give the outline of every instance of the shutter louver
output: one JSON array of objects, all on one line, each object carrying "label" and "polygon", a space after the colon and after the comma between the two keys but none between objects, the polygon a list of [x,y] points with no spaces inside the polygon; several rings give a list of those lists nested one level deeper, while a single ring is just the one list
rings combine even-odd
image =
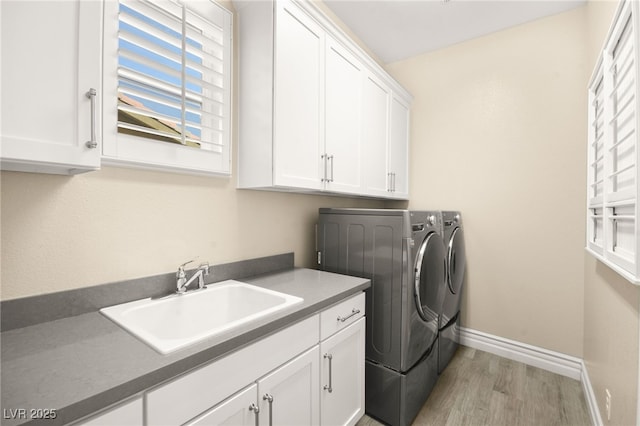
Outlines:
[{"label": "shutter louver", "polygon": [[229,79],[225,77],[225,39],[223,29],[190,10],[189,3],[179,3],[172,1],[121,0],[119,12],[118,53],[118,132],[164,142],[171,142],[215,152],[221,152],[224,144],[223,135],[228,132],[227,97]]}]

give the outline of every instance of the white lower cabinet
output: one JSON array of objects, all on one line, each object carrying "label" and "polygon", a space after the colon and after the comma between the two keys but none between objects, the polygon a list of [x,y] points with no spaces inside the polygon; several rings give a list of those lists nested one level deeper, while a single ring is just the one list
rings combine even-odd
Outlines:
[{"label": "white lower cabinet", "polygon": [[149,390],[144,393],[144,401],[139,397],[80,423],[90,425],[114,424],[123,425],[248,425],[252,426],[293,425],[354,425],[364,414],[365,319],[364,315],[365,293],[359,293],[316,314],[210,363]]},{"label": "white lower cabinet", "polygon": [[318,425],[320,421],[319,398],[320,389],[319,384],[319,346],[315,347],[286,364],[267,376],[258,381],[258,396],[260,425]]},{"label": "white lower cabinet", "polygon": [[129,400],[107,409],[95,415],[74,424],[74,426],[110,426],[114,425],[125,426],[141,426],[144,424],[143,419],[143,408],[142,397],[136,397],[135,399]]},{"label": "white lower cabinet", "polygon": [[[317,345],[319,341],[319,315],[314,315],[215,361],[146,392],[146,420],[149,425],[174,425],[183,424],[210,410],[237,392],[251,385],[293,359]],[[257,395],[254,395],[253,403],[257,403]]]},{"label": "white lower cabinet", "polygon": [[220,426],[224,425],[243,426],[251,426],[256,424],[254,410],[258,385],[254,384],[237,393],[206,413],[191,422],[187,423],[187,426]]},{"label": "white lower cabinet", "polygon": [[188,423],[188,426],[243,425],[319,425],[319,348],[317,344],[315,347],[294,359],[221,403],[203,415]]},{"label": "white lower cabinet", "polygon": [[321,342],[322,367],[321,369],[322,391],[320,404],[321,408],[321,425],[354,425],[364,414],[365,391],[364,384],[365,338],[365,318],[362,317],[354,323]]}]

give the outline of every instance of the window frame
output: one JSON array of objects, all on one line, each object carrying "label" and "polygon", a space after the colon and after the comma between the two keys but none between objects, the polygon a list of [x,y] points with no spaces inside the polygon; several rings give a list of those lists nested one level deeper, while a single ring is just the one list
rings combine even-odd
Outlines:
[{"label": "window frame", "polygon": [[102,137],[102,164],[107,165],[201,175],[231,176],[232,106],[233,92],[233,13],[215,1],[185,0],[187,4],[191,3],[195,7],[201,7],[206,4],[222,24],[225,44],[224,49],[224,80],[223,133],[221,139],[222,146],[220,152],[204,150],[180,144],[164,142],[148,138],[118,133],[118,56],[119,0],[104,0],[103,55],[103,85],[102,108],[103,114]]}]

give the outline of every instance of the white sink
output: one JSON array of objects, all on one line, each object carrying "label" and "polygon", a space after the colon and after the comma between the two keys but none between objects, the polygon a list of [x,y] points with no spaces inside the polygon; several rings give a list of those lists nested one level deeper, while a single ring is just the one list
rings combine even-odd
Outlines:
[{"label": "white sink", "polygon": [[143,299],[101,309],[100,312],[161,353],[166,354],[204,339],[221,335],[302,302],[302,298],[232,280],[209,285],[204,289],[174,295],[159,299]]}]

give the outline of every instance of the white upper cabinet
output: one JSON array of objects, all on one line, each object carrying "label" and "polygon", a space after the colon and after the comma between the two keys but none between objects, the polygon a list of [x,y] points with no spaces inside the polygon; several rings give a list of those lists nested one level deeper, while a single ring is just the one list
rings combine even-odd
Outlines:
[{"label": "white upper cabinet", "polygon": [[[407,118],[411,96],[391,78],[309,2],[274,1],[250,2],[239,1],[235,3],[239,21],[240,54],[238,187],[307,192],[327,192],[351,195],[390,198],[406,197],[406,191],[393,193],[393,182],[399,182],[406,187],[408,174],[406,160],[408,131],[394,131],[390,125],[391,99],[394,94],[407,108],[401,121]],[[378,96],[368,88],[368,75],[375,79],[385,92],[386,99],[370,106],[368,96]],[[402,153],[393,159],[389,157],[390,146],[401,147]],[[389,138],[404,138],[403,142],[389,144]],[[401,179],[392,179],[393,172]]]},{"label": "white upper cabinet", "polygon": [[391,196],[395,198],[404,199],[408,199],[409,166],[409,105],[402,99],[395,95],[391,98],[390,117],[390,129],[388,159],[388,170],[390,182],[390,188]]},{"label": "white upper cabinet", "polygon": [[364,93],[362,130],[364,151],[364,177],[365,193],[388,198],[408,199],[408,178],[409,106],[407,102],[397,95],[380,79],[370,73],[364,80]]},{"label": "white upper cabinet", "polygon": [[354,56],[331,37],[327,36],[326,40],[325,89],[325,160],[324,164],[327,168],[325,174],[326,188],[330,190],[357,194],[361,191],[362,185],[361,128],[363,80],[363,65]]},{"label": "white upper cabinet", "polygon": [[231,72],[231,53],[232,13],[213,2],[147,2],[136,0],[71,0],[67,1],[0,1],[2,72],[2,120],[0,162],[3,170],[71,174],[98,169],[104,164],[201,174],[230,174]]},{"label": "white upper cabinet", "polygon": [[372,195],[386,197],[390,195],[391,181],[387,166],[387,160],[389,148],[389,111],[391,95],[390,89],[380,80],[370,73],[364,80],[364,92],[362,134],[364,148],[363,152],[365,192]]},{"label": "white upper cabinet", "polygon": [[323,88],[321,77],[321,63],[324,46],[324,34],[320,26],[290,3],[281,3],[276,12],[276,38],[274,84],[275,88],[274,135],[274,184],[279,186],[321,189],[321,123],[321,92]]},{"label": "white upper cabinet", "polygon": [[640,121],[640,115],[637,105],[640,88],[637,82],[640,77],[640,69],[637,65],[639,57],[640,4],[632,1],[622,1],[619,6],[599,60],[593,73],[589,88],[588,171],[587,204],[587,248],[592,254],[633,283],[640,284],[639,264],[640,260],[638,218],[640,213],[638,205],[639,189],[637,182],[639,158],[637,129]]},{"label": "white upper cabinet", "polygon": [[100,133],[101,63],[102,3],[98,1],[66,1],[60,2],[0,1],[1,31],[1,137],[0,163],[3,170],[65,174],[74,174],[98,169],[100,165]]}]

